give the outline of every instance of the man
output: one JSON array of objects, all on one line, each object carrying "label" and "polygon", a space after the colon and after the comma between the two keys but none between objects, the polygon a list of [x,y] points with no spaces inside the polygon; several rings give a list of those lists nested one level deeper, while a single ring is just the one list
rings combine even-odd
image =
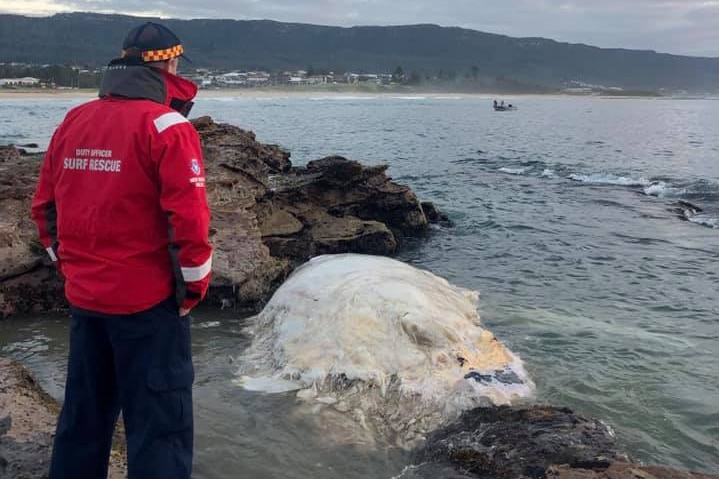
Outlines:
[{"label": "man", "polygon": [[122,57],[111,62],[101,84],[99,98],[71,110],[54,134],[43,163],[31,211],[43,244],[65,279],[65,292],[71,307],[72,319],[65,399],[58,423],[50,469],[50,479],[105,479],[113,431],[121,409],[125,426],[129,479],[187,479],[191,473],[193,439],[192,394],[193,371],[188,313],[205,295],[210,278],[211,248],[208,241],[209,221],[202,154],[198,135],[185,116],[197,91],[196,85],[175,75],[183,51],[180,41],[168,28],[150,21],[132,30],[124,41]]}]

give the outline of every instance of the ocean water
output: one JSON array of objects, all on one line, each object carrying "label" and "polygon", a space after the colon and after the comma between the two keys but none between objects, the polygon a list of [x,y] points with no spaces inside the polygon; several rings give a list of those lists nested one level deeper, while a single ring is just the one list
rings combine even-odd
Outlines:
[{"label": "ocean water", "polygon": [[[521,356],[537,386],[537,402],[564,405],[601,419],[613,428],[622,447],[640,461],[718,473],[719,469],[719,101],[705,100],[531,97],[504,99],[520,106],[516,112],[493,112],[490,98],[460,95],[388,96],[288,96],[199,98],[192,116],[205,115],[255,131],[260,141],[279,144],[290,151],[295,165],[336,153],[369,164],[389,163],[389,176],[412,187],[421,199],[435,202],[455,222],[452,228],[436,228],[425,238],[408,240],[398,258],[439,275],[460,286],[480,290],[480,312],[484,325]],[[196,478],[257,477],[388,478],[400,473],[409,458],[405,452],[389,447],[359,445],[331,435],[328,427],[296,412],[296,402],[290,395],[267,396],[234,387],[236,359],[249,342],[241,330],[243,320],[226,310],[221,314],[199,311],[195,323],[197,447]],[[51,393],[61,397],[66,345],[66,318],[21,318],[0,323],[0,354],[21,359],[38,374]],[[0,99],[0,144],[37,142],[43,148],[66,109],[81,100]]]}]

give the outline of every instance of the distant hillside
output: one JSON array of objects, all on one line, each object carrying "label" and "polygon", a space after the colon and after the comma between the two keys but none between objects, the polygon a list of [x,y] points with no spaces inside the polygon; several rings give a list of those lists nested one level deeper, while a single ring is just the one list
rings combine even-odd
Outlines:
[{"label": "distant hillside", "polygon": [[[636,90],[686,90],[694,92],[719,92],[719,58],[698,58],[624,49],[602,49],[585,45],[562,43],[540,38],[514,38],[465,29],[424,25],[344,28],[266,21],[204,20],[161,20],[181,36],[196,67],[276,70],[287,69],[328,69],[339,71],[392,72],[400,64],[406,73],[416,72],[423,77],[439,75],[440,70],[447,78],[466,77],[500,78],[553,88],[565,86],[572,80]],[[75,13],[39,18],[0,14],[0,62],[56,63],[98,66],[117,56],[124,35],[133,25],[148,20],[128,16]]]}]

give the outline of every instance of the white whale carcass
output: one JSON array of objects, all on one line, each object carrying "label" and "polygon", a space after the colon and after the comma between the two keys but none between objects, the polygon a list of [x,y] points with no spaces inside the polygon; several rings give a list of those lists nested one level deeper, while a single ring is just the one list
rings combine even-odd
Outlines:
[{"label": "white whale carcass", "polygon": [[390,258],[353,254],[319,256],[298,268],[276,292],[260,314],[250,319],[249,331],[254,339],[243,355],[239,383],[246,389],[269,392],[297,391],[299,397],[353,417],[362,424],[386,435],[401,444],[408,444],[442,423],[456,418],[463,410],[478,406],[509,404],[533,394],[534,386],[519,358],[500,343],[492,333],[480,327],[477,293],[451,285],[445,279]]}]

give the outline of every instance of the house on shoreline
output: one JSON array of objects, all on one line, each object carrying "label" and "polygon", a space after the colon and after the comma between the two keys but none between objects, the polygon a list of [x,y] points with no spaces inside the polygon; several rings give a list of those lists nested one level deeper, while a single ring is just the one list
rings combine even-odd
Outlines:
[{"label": "house on shoreline", "polygon": [[[207,68],[198,68],[191,70],[181,70],[179,74],[197,84],[202,89],[245,88],[280,86],[316,86],[340,84],[357,85],[389,85],[401,82],[392,74],[380,72],[343,72],[308,70],[289,70],[273,72],[258,70],[215,70]],[[11,69],[3,74],[9,77],[0,79],[0,88],[91,88],[98,87],[106,67],[89,68],[76,65],[36,65],[10,64]],[[18,77],[12,77],[14,72]],[[27,75],[35,72],[34,76]]]},{"label": "house on shoreline", "polygon": [[37,78],[31,77],[24,77],[20,78],[0,78],[0,87],[5,88],[32,88],[37,87],[41,85],[41,80]]}]

